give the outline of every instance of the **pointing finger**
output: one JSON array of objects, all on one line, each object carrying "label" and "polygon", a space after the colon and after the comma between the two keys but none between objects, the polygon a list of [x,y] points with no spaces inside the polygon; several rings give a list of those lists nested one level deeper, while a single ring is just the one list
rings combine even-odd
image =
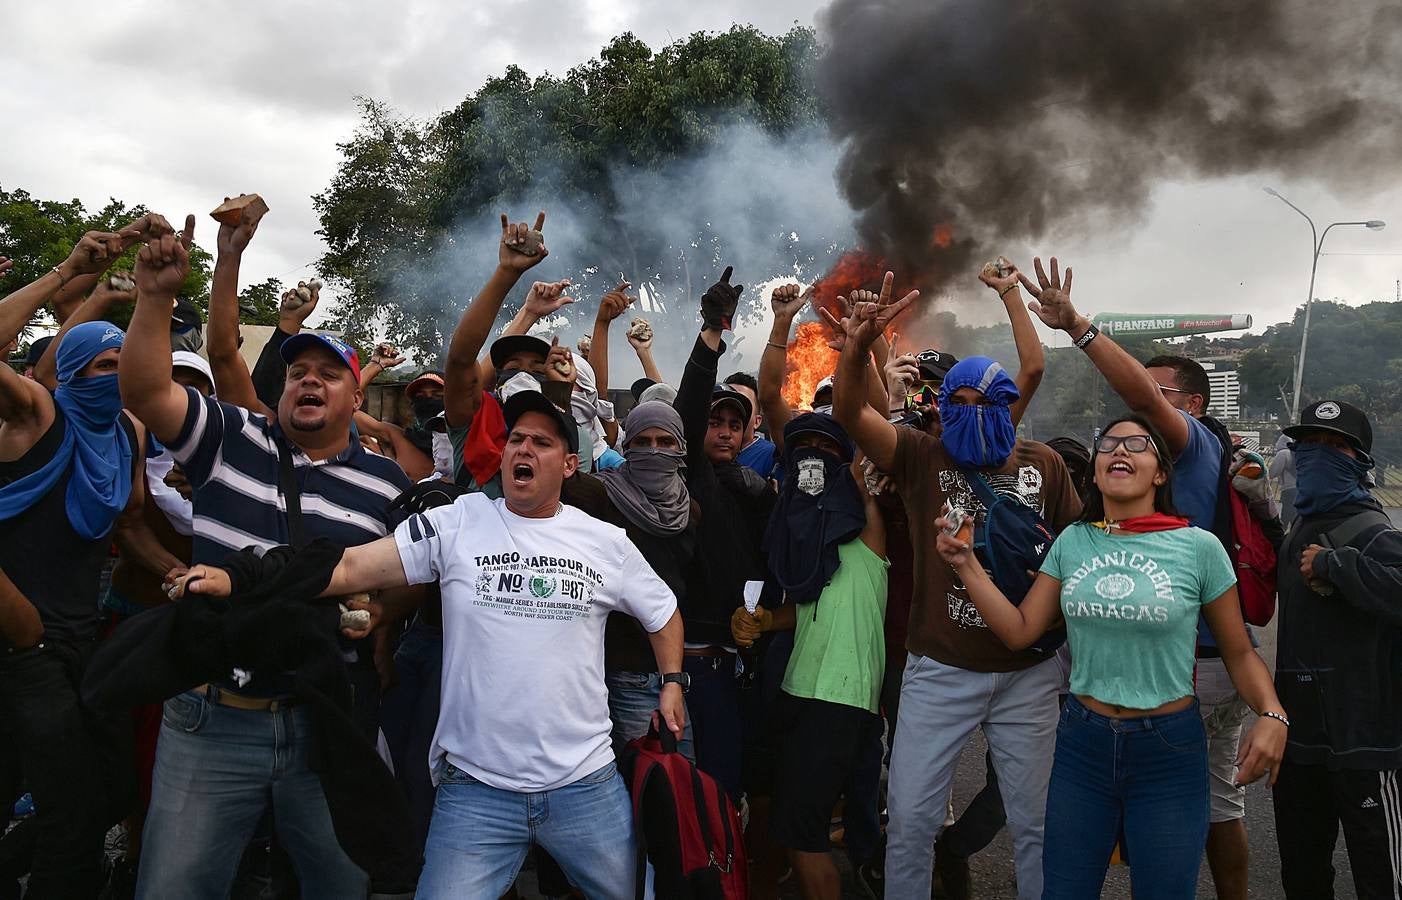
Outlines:
[{"label": "pointing finger", "polygon": [[187,251],[188,251],[193,241],[196,223],[196,217],[192,214],[187,214],[185,221],[185,227],[182,233],[181,242]]},{"label": "pointing finger", "polygon": [[733,266],[727,266],[724,271],[719,281],[723,284],[729,285],[733,270]]},{"label": "pointing finger", "polygon": [[509,221],[506,213],[502,212],[500,216],[502,227],[504,234],[509,227]]},{"label": "pointing finger", "polygon": [[889,303],[891,295],[894,277],[893,272],[887,271],[884,276],[879,296],[878,301],[883,306]]}]

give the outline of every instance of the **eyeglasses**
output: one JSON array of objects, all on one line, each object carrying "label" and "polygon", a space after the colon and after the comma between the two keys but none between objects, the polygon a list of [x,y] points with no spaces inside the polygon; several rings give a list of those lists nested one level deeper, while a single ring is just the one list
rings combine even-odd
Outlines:
[{"label": "eyeglasses", "polygon": [[1188,394],[1195,393],[1183,389],[1157,384],[1162,393],[1166,393],[1170,392]]},{"label": "eyeglasses", "polygon": [[1111,453],[1117,448],[1123,445],[1126,450],[1131,453],[1142,453],[1148,451],[1151,447],[1151,438],[1147,435],[1137,435],[1115,436],[1105,435],[1100,438],[1097,444],[1097,451],[1103,453]]}]

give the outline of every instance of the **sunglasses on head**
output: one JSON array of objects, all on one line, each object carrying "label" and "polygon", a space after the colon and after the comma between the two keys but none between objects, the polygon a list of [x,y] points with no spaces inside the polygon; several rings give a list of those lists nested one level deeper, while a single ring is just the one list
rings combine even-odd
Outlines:
[{"label": "sunglasses on head", "polygon": [[931,406],[935,404],[940,386],[927,382],[923,383],[917,382],[906,395],[905,402],[905,408],[910,409],[920,406]]},{"label": "sunglasses on head", "polygon": [[1143,453],[1153,448],[1152,439],[1147,435],[1136,435],[1116,436],[1104,435],[1099,438],[1097,445],[1098,452],[1105,453],[1111,453],[1122,444],[1129,453]]}]

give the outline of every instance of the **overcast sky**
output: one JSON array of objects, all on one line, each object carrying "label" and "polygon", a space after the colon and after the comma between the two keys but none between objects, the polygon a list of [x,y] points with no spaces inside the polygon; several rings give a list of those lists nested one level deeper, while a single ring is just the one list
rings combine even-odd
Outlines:
[{"label": "overcast sky", "polygon": [[[100,5],[6,3],[0,96],[0,185],[48,199],[78,198],[93,208],[110,196],[151,207],[174,220],[192,211],[201,217],[196,239],[212,251],[216,226],[206,215],[224,196],[256,190],[272,208],[244,262],[243,284],[274,276],[294,283],[322,251],[310,197],[328,185],[338,160],[336,145],[356,127],[355,95],[373,96],[414,117],[429,117],[451,107],[511,62],[533,73],[560,73],[595,54],[611,36],[629,29],[655,47],[698,30],[720,30],[739,20],[777,34],[797,23],[813,24],[821,3],[775,0],[766,4],[721,0],[696,3],[600,0],[471,3],[437,0],[184,4],[116,0]],[[1305,297],[1310,265],[1309,229],[1303,219],[1260,189],[1270,183],[1323,224],[1340,219],[1385,219],[1391,230],[1335,229],[1321,261],[1315,296],[1358,302],[1394,298],[1394,282],[1402,273],[1402,191],[1395,182],[1345,196],[1330,191],[1327,171],[1314,182],[1285,182],[1266,172],[1222,181],[1162,185],[1148,216],[1135,228],[1100,234],[1051,235],[1036,252],[1054,251],[1077,266],[1076,295],[1082,310],[1252,313],[1259,327],[1287,317]],[[985,295],[972,287],[951,300],[972,319],[987,317]],[[1028,248],[1009,247],[1010,255],[1029,267]]]}]

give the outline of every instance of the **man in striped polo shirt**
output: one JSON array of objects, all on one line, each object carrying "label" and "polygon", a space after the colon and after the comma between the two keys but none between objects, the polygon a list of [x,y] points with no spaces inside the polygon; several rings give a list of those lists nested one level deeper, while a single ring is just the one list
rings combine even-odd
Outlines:
[{"label": "man in striped polo shirt", "polygon": [[[119,371],[124,402],[168,448],[195,488],[193,564],[221,562],[227,554],[250,546],[267,548],[290,543],[287,502],[280,486],[280,446],[290,452],[306,541],[322,536],[346,547],[384,537],[392,531],[387,506],[410,482],[393,461],[365,452],[351,433],[351,418],[361,401],[358,358],[352,348],[335,338],[305,332],[282,345],[288,367],[275,421],[191,391],[172,382],[169,307],[188,270],[188,255],[177,239],[169,237],[149,241],[137,263],[138,302],[128,339],[130,358]],[[367,896],[367,878],[339,846],[318,777],[307,765],[307,744],[312,728],[308,710],[288,703],[290,685],[281,673],[235,671],[222,681],[171,698],[165,705],[138,883],[140,898],[226,898],[243,850],[270,804],[279,839],[298,871],[302,898],[351,898]],[[365,638],[368,632],[344,632],[348,638]]]}]

